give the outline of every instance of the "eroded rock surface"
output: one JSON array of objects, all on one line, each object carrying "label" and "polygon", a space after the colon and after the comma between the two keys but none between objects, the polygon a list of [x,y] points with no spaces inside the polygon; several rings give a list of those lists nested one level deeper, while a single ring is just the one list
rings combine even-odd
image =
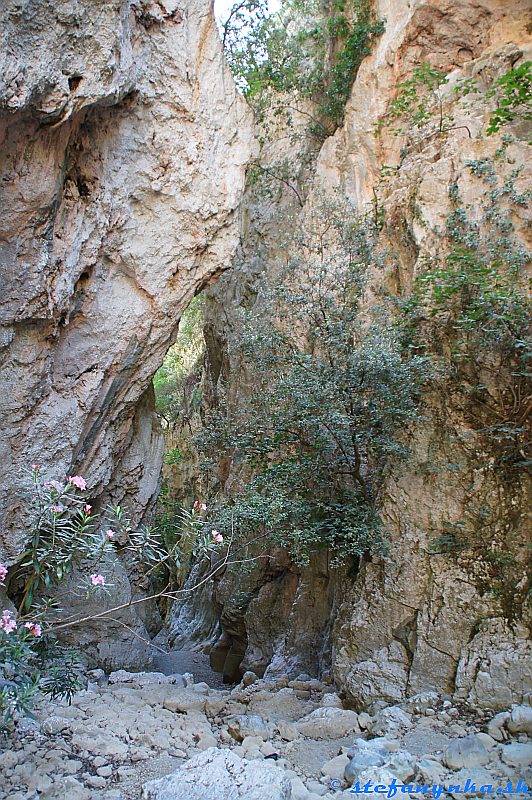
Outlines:
[{"label": "eroded rock surface", "polygon": [[[108,498],[125,505],[137,520],[157,493],[164,442],[155,415],[151,379],[175,336],[180,314],[195,293],[229,265],[238,237],[238,210],[252,139],[250,115],[225,66],[210,4],[204,0],[150,2],[129,0],[20,3],[8,0],[0,10],[0,155],[2,191],[0,221],[0,405],[0,516],[0,561],[10,563],[20,551],[24,525],[19,489],[28,480],[23,471],[33,462],[46,465],[52,478],[79,473],[87,479],[88,497],[97,510]],[[148,654],[138,637],[120,650],[115,629],[101,661],[108,666],[141,664]],[[143,621],[130,611],[118,614],[122,638],[129,636],[122,622],[147,639]],[[115,581],[123,587],[114,599],[120,604],[130,598],[126,573],[118,563],[114,568]],[[96,640],[107,636],[103,627]]]},{"label": "eroded rock surface", "polygon": [[17,554],[16,523],[20,521],[19,470],[37,461],[56,473],[83,473],[94,500],[111,495],[138,516],[150,502],[157,488],[163,444],[154,413],[150,382],[176,332],[180,313],[195,293],[229,264],[238,239],[237,211],[251,145],[250,116],[225,67],[210,4],[201,0],[155,3],[115,0],[111,2],[33,3],[4,2],[1,13],[0,147],[2,170],[1,252],[2,440],[2,558]]},{"label": "eroded rock surface", "polygon": [[[410,462],[390,474],[382,495],[382,519],[390,537],[390,557],[363,560],[358,575],[331,567],[319,554],[307,569],[298,569],[272,549],[272,559],[239,579],[229,575],[217,581],[210,597],[220,609],[221,635],[212,648],[218,669],[232,671],[240,656],[241,666],[268,675],[306,671],[319,676],[331,669],[336,683],[362,711],[376,702],[398,703],[410,694],[437,689],[460,690],[460,697],[496,710],[521,701],[531,680],[530,617],[526,609],[526,514],[528,483],[515,472],[507,482],[486,457],[475,460],[458,440],[469,436],[473,426],[465,417],[458,391],[440,400],[437,386],[423,407],[422,421],[412,433]],[[480,201],[486,186],[470,166],[495,159],[503,136],[484,136],[491,106],[479,95],[463,98],[453,90],[457,80],[473,77],[487,87],[494,78],[531,57],[527,3],[517,2],[510,9],[504,0],[410,1],[380,0],[375,4],[378,16],[386,20],[385,31],[358,72],[342,127],[323,143],[311,192],[300,210],[287,190],[261,200],[247,198],[247,229],[233,270],[207,291],[205,384],[207,397],[214,407],[224,397],[234,404],[246,391],[246,374],[229,347],[238,330],[238,307],[253,304],[253,292],[262,270],[274,273],[282,245],[284,212],[290,207],[291,221],[311,217],[317,200],[338,190],[348,196],[362,213],[381,203],[384,235],[392,255],[392,267],[372,276],[369,302],[383,295],[408,294],[417,275],[446,248],[446,221],[451,209],[450,186],[480,218]],[[472,568],[465,558],[455,557],[433,546],[439,532],[468,517],[472,500],[481,496],[490,515],[512,520],[511,560],[515,567],[514,605],[509,613],[488,565]],[[376,138],[375,126],[397,93],[397,85],[423,61],[449,72],[450,83],[443,91],[445,113],[453,116],[453,128],[444,135],[409,140],[386,129]],[[504,182],[519,165],[519,192],[530,184],[529,136],[523,123],[507,130],[511,140],[505,155],[496,162]],[[197,598],[174,609],[173,630],[178,642],[219,636],[213,621],[191,611],[207,601]],[[514,232],[525,248],[529,237],[525,209],[517,205],[509,211]],[[216,475],[222,492],[235,493],[242,476],[222,462]],[[481,527],[483,537],[495,537],[493,523]],[[237,607],[231,600],[240,592],[250,599]],[[457,433],[444,436],[445,427]]]}]

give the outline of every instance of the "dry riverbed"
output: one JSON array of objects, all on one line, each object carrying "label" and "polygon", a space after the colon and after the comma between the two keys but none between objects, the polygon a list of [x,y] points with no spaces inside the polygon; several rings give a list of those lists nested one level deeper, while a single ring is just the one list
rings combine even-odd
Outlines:
[{"label": "dry riverbed", "polygon": [[393,777],[404,784],[464,784],[468,777],[480,785],[506,786],[508,780],[532,783],[532,707],[525,703],[499,715],[453,704],[452,699],[432,692],[417,696],[399,706],[375,708],[372,715],[346,709],[332,687],[305,676],[265,681],[247,673],[242,684],[232,689],[211,688],[204,682],[195,683],[192,675],[117,672],[107,676],[97,670],[89,673],[87,688],[76,695],[71,703],[39,701],[35,720],[25,719],[11,736],[0,743],[0,800],[244,800],[311,800],[349,797],[344,772],[349,763],[348,780],[387,785]]}]

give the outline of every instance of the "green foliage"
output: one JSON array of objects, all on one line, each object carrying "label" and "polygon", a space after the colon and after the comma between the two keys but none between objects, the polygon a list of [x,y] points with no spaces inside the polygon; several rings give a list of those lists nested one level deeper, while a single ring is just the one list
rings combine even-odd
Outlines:
[{"label": "green foliage", "polygon": [[438,132],[443,133],[444,126],[443,102],[440,87],[448,82],[445,72],[426,63],[417,66],[408,79],[398,84],[399,94],[391,103],[389,110],[381,119],[375,129],[378,136],[384,127],[391,128],[394,134],[402,134],[411,126],[422,128],[432,121],[436,108],[438,112]]},{"label": "green foliage", "polygon": [[177,419],[183,404],[183,394],[187,376],[191,373],[202,358],[204,344],[202,334],[204,311],[204,297],[202,293],[193,299],[182,315],[175,344],[170,348],[161,367],[156,373],[153,380],[156,399],[156,409],[159,415],[169,424],[173,424]]},{"label": "green foliage", "polygon": [[406,457],[405,429],[417,414],[417,394],[428,371],[426,360],[416,355],[405,360],[392,329],[376,320],[362,324],[359,313],[368,267],[380,263],[376,230],[371,221],[357,216],[347,202],[323,200],[306,229],[295,234],[289,249],[296,254],[279,273],[275,283],[265,284],[253,313],[245,316],[236,354],[241,353],[254,390],[237,408],[213,415],[199,445],[207,455],[230,458],[248,478],[244,491],[224,504],[214,519],[219,528],[226,529],[231,518],[243,537],[272,536],[290,549],[294,557],[303,561],[317,546],[329,546],[339,559],[383,548],[383,538],[376,509],[380,484],[387,464]]},{"label": "green foliage", "polygon": [[[412,128],[425,131],[425,137],[435,133],[442,134],[465,126],[453,126],[452,116],[445,114],[443,93],[439,89],[449,82],[445,72],[425,63],[415,68],[409,78],[398,85],[399,93],[391,103],[387,112],[381,119],[376,127],[376,135],[380,134],[383,128],[390,128],[395,135],[402,135]],[[488,126],[486,132],[488,136],[498,132],[504,126],[516,119],[528,121],[532,118],[532,62],[527,61],[503,74],[487,92],[483,92],[486,100],[496,97],[497,107],[491,111]],[[473,78],[459,80],[455,88],[455,93],[462,97],[472,93],[481,94],[480,86]]]},{"label": "green foliage", "polygon": [[374,15],[369,0],[339,0],[325,5],[311,0],[285,0],[281,12],[275,15],[267,15],[267,4],[257,0],[245,0],[234,5],[223,27],[223,39],[227,57],[236,81],[249,101],[263,119],[270,114],[283,116],[286,124],[291,127],[291,113],[300,102],[310,101],[317,106],[308,130],[321,141],[342,123],[345,105],[361,62],[370,53],[373,40],[384,31],[383,25]]},{"label": "green foliage", "polygon": [[26,612],[30,609],[39,590],[48,590],[57,585],[66,577],[76,563],[87,562],[87,566],[95,566],[102,561],[111,545],[105,533],[97,530],[97,520],[75,481],[82,480],[77,476],[64,482],[47,481],[44,468],[36,467],[32,472],[32,489],[28,496],[29,513],[31,524],[28,547],[21,557],[17,569],[17,579],[24,585],[21,593],[20,610]]},{"label": "green foliage", "polygon": [[477,209],[464,207],[455,184],[449,188],[454,208],[447,220],[447,235],[451,245],[445,257],[428,266],[428,270],[417,278],[412,294],[403,304],[400,322],[405,342],[417,352],[436,352],[447,362],[467,401],[465,405],[477,435],[496,455],[497,463],[512,468],[526,465],[528,397],[531,352],[529,339],[530,303],[523,285],[522,272],[530,257],[513,235],[513,226],[503,202],[521,205],[525,199],[516,191],[514,182],[520,171],[516,170],[501,186],[491,161],[470,162],[468,169],[488,185],[478,204],[485,212],[479,225]]},{"label": "green foliage", "polygon": [[497,80],[495,86],[490,94],[495,96],[497,101],[497,107],[491,112],[487,132],[487,136],[498,132],[502,127],[518,118],[527,121],[532,120],[532,62],[526,61],[516,68],[512,68]]},{"label": "green foliage", "polygon": [[181,570],[183,561],[188,564],[192,557],[198,558],[215,550],[223,539],[210,533],[196,503],[193,510],[180,509],[173,514],[171,534],[169,525],[134,527],[124,507],[113,505],[103,515],[93,515],[91,506],[85,498],[86,482],[81,476],[69,477],[62,482],[48,479],[42,465],[33,464],[31,472],[32,490],[26,493],[29,529],[28,546],[16,565],[9,568],[0,563],[0,585],[4,586],[9,575],[8,594],[19,602],[18,614],[7,607],[0,615],[0,711],[6,727],[17,714],[30,713],[32,700],[39,691],[55,699],[70,699],[81,685],[80,658],[72,649],[63,647],[53,631],[75,623],[71,620],[62,624],[63,611],[58,604],[56,591],[77,566],[80,574],[77,587],[72,577],[67,592],[83,599],[92,594],[109,594],[109,584],[100,570],[104,572],[113,550],[121,554],[132,568],[142,571],[144,577],[163,575],[166,579],[172,571]]}]

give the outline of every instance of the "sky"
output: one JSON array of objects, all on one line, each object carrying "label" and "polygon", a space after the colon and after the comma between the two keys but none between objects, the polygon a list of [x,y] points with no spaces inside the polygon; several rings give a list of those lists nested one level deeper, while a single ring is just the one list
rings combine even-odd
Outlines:
[{"label": "sky", "polygon": [[[235,3],[235,0],[214,0],[214,7],[216,18],[224,20]],[[269,7],[270,13],[274,13],[279,10],[281,4],[280,0],[269,0]]]}]

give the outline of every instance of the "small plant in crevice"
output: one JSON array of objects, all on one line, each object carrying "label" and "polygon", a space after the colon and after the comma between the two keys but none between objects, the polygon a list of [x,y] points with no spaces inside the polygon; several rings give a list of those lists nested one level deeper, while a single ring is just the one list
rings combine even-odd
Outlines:
[{"label": "small plant in crevice", "polygon": [[455,386],[462,397],[462,406],[471,425],[468,446],[472,446],[472,437],[493,453],[500,467],[512,470],[524,467],[527,462],[530,387],[529,380],[530,349],[529,345],[530,303],[523,278],[523,269],[531,258],[513,232],[513,226],[505,203],[510,206],[525,202],[514,186],[519,168],[501,185],[491,161],[469,162],[469,170],[487,185],[481,197],[483,217],[478,221],[478,208],[474,211],[463,204],[455,184],[449,188],[453,209],[448,217],[446,234],[450,245],[446,257],[428,267],[417,279],[412,293],[402,304],[399,324],[406,344],[418,352],[436,352],[449,369],[450,386]]},{"label": "small plant in crevice", "polygon": [[481,96],[484,103],[489,104],[494,97],[498,106],[490,111],[486,134],[491,136],[510,123],[520,120],[525,121],[532,119],[532,62],[526,61],[501,75],[488,89],[481,89],[479,81],[473,78],[458,78],[452,91],[444,91],[450,79],[445,71],[426,63],[418,65],[406,79],[398,85],[398,94],[391,102],[389,108],[376,125],[375,135],[379,136],[384,129],[388,129],[395,135],[418,134],[422,142],[436,135],[441,136],[455,130],[466,130],[470,138],[471,130],[466,124],[455,122],[451,105],[453,100],[473,94]]},{"label": "small plant in crevice", "polygon": [[304,229],[295,233],[289,245],[291,256],[271,281],[265,283],[253,312],[242,316],[242,332],[234,354],[240,353],[253,389],[237,408],[222,409],[212,415],[198,443],[203,454],[215,461],[228,458],[244,477],[241,489],[213,510],[213,520],[233,518],[236,530],[244,537],[270,537],[287,547],[295,559],[303,563],[314,549],[327,546],[333,554],[333,563],[372,551],[382,552],[385,545],[378,512],[379,489],[389,465],[408,456],[405,429],[418,413],[419,388],[430,372],[426,358],[416,355],[405,357],[391,327],[377,318],[362,321],[359,307],[365,290],[367,269],[380,261],[377,230],[371,220],[360,216],[344,201],[322,199]]},{"label": "small plant in crevice", "polygon": [[529,122],[532,118],[532,61],[526,61],[503,74],[495,83],[488,96],[496,99],[496,108],[491,112],[487,132],[488,136],[499,132],[501,128],[517,119]]},{"label": "small plant in crevice", "polygon": [[488,475],[481,491],[472,492],[465,505],[463,518],[454,523],[443,526],[438,535],[432,538],[430,552],[434,555],[443,554],[453,559],[469,576],[481,596],[490,593],[495,597],[506,620],[512,624],[523,615],[524,607],[530,597],[529,563],[530,557],[526,533],[517,535],[523,504],[516,485],[513,492],[503,494],[497,490],[493,474]]}]

